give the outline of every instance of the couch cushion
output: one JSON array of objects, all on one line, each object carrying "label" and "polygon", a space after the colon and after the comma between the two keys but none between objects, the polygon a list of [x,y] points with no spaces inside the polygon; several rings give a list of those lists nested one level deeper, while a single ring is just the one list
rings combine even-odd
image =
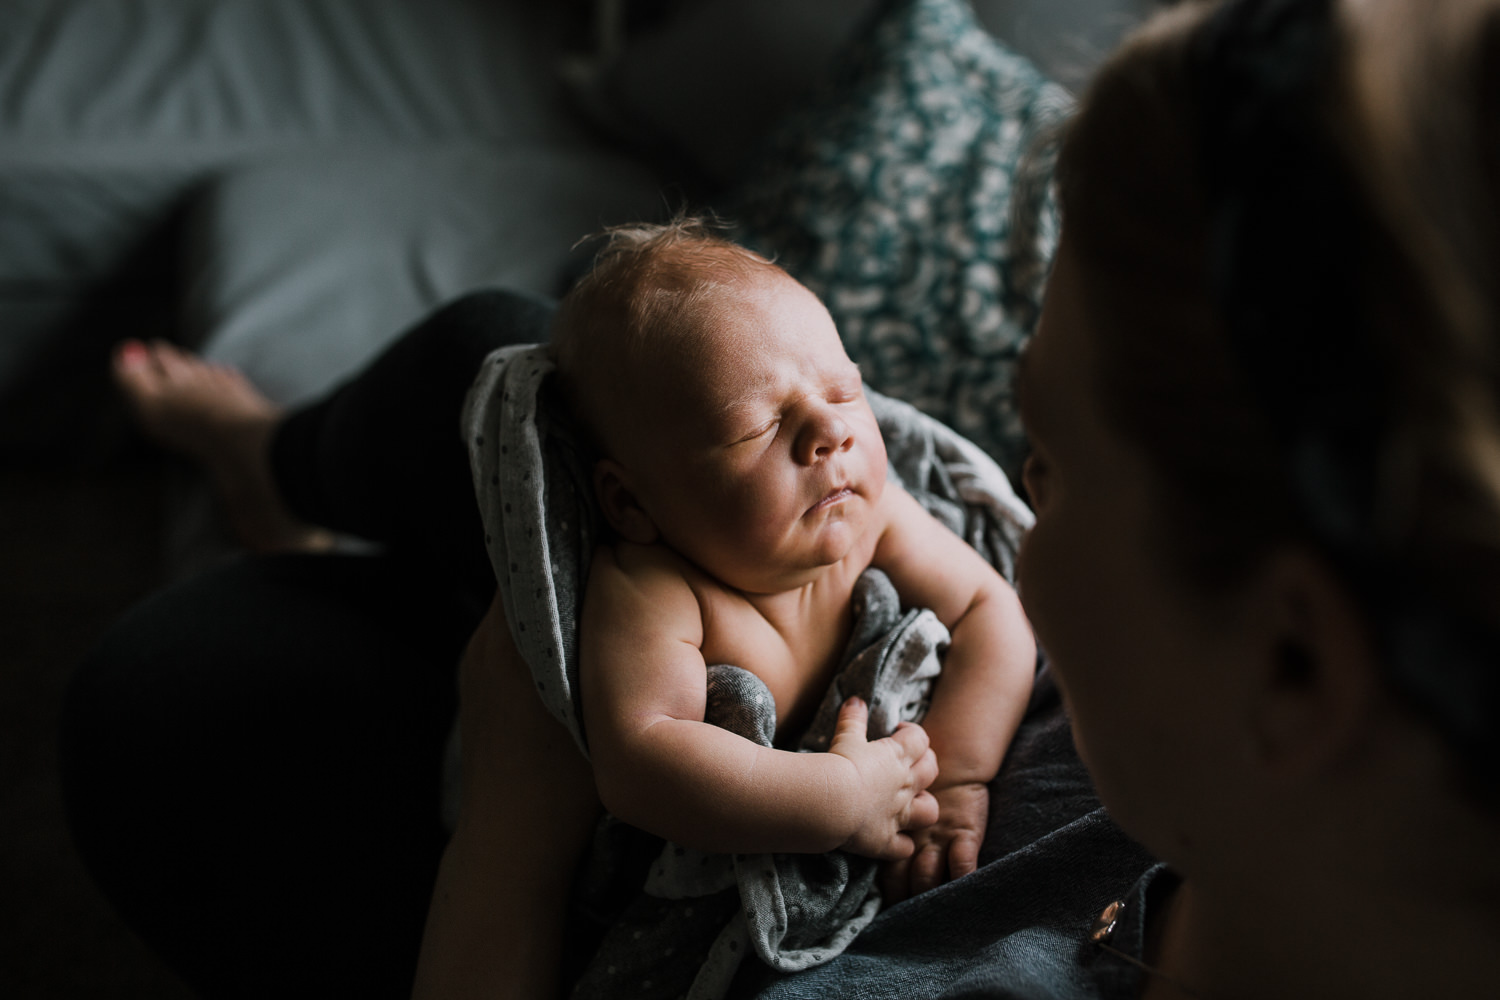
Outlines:
[{"label": "couch cushion", "polygon": [[[369,150],[469,141],[577,141],[570,117],[556,100],[552,71],[561,29],[551,5],[463,0],[8,0],[0,5],[0,300],[79,302],[120,269],[183,206],[193,187],[221,168],[294,149],[350,145]],[[0,330],[0,337],[35,340],[45,329]],[[59,315],[32,313],[27,323],[56,323]]]},{"label": "couch cushion", "polygon": [[457,135],[499,138],[544,134],[554,126],[548,115],[551,47],[548,22],[535,16],[541,5],[462,0],[102,0],[6,0],[0,20],[0,129],[38,154],[104,147],[166,159],[189,150],[232,145],[238,153],[295,141],[361,138],[403,142]]},{"label": "couch cushion", "polygon": [[754,146],[825,77],[856,29],[878,5],[877,0],[694,0],[680,4],[672,16],[646,30],[631,34],[616,53],[594,63],[570,62],[567,74],[581,105],[604,129],[655,154],[675,157],[695,170],[712,188],[734,180]]},{"label": "couch cushion", "polygon": [[[421,151],[287,155],[226,173],[204,189],[193,202],[180,255],[184,293],[180,326],[208,357],[236,365],[276,401],[289,406],[314,398],[352,372],[435,306],[474,288],[494,285],[553,295],[587,260],[570,250],[576,240],[602,225],[658,215],[662,204],[655,179],[633,163],[612,157],[531,146],[495,147],[469,145]],[[184,578],[234,553],[205,483],[194,477],[173,484],[164,557],[167,575]]]},{"label": "couch cushion", "polygon": [[[719,185],[739,178],[745,159],[783,117],[795,110],[828,75],[851,38],[883,5],[877,0],[694,0],[676,5],[673,15],[624,39],[612,61],[572,62],[569,70],[582,104],[602,125],[628,141],[648,140],[657,151],[666,149]],[[1048,76],[1076,90],[1123,33],[1157,5],[1157,0],[973,0],[978,22],[1013,50],[1031,59]]]},{"label": "couch cushion", "polygon": [[786,126],[756,166],[731,207],[746,241],[777,258],[826,302],[854,359],[877,389],[917,405],[977,442],[1015,476],[1026,448],[1011,390],[1014,362],[1038,315],[1043,282],[1058,230],[1044,140],[1065,117],[1071,98],[980,28],[966,0],[896,0],[853,48],[833,85],[808,110]]},{"label": "couch cushion", "polygon": [[183,258],[184,279],[183,328],[208,356],[237,365],[277,401],[294,404],[315,395],[356,367],[407,326],[441,303],[476,287],[495,285],[556,295],[577,262],[569,247],[604,223],[629,221],[659,213],[662,202],[655,180],[636,165],[617,158],[536,147],[461,147],[380,154],[294,155],[231,172],[212,184],[199,198],[190,220]]}]

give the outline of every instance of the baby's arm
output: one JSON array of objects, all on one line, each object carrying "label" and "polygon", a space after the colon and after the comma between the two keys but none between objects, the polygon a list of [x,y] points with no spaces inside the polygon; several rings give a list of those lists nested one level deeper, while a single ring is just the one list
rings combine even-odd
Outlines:
[{"label": "baby's arm", "polygon": [[702,654],[702,610],[673,555],[662,549],[621,544],[617,549],[601,547],[592,565],[580,630],[583,715],[597,787],[605,807],[622,820],[683,845],[723,853],[774,852],[817,853],[839,848],[882,859],[902,859],[915,849],[909,831],[933,823],[938,805],[925,790],[938,770],[923,728],[909,725],[885,740],[865,741],[866,708],[861,704],[847,705],[828,753],[800,754],[766,748],[705,722],[706,669]]},{"label": "baby's arm", "polygon": [[959,877],[975,869],[988,818],[988,781],[995,776],[1022,717],[1031,692],[1036,652],[1034,640],[1013,588],[967,544],[928,514],[909,494],[891,484],[881,501],[888,519],[871,564],[886,572],[906,605],[930,608],[951,632],[951,643],[924,723],[939,764],[939,776],[930,788],[941,806],[938,824],[915,833],[916,850],[910,860],[890,867],[885,882],[888,897],[897,899],[929,889],[947,878]]}]

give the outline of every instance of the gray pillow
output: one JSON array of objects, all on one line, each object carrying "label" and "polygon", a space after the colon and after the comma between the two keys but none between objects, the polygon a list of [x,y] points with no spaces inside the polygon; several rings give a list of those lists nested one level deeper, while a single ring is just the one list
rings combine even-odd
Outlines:
[{"label": "gray pillow", "polygon": [[[793,111],[826,76],[857,28],[879,4],[874,0],[695,0],[677,5],[668,19],[626,37],[611,39],[608,23],[599,26],[607,40],[595,58],[564,61],[563,74],[579,107],[600,127],[626,146],[669,161],[674,171],[690,168],[687,179],[722,185],[738,177],[747,157],[781,119]],[[596,2],[596,12],[617,8]]]},{"label": "gray pillow", "polygon": [[437,149],[365,150],[287,156],[225,174],[198,199],[189,228],[185,256],[183,320],[187,336],[211,358],[236,364],[275,400],[288,404],[308,400],[353,371],[405,328],[442,303],[477,287],[496,286],[556,295],[576,262],[569,247],[604,223],[629,221],[661,213],[656,180],[631,162],[592,152],[529,147],[463,146]]}]

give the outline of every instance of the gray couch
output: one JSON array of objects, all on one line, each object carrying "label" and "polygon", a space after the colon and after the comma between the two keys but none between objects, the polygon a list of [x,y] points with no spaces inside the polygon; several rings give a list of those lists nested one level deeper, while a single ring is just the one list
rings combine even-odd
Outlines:
[{"label": "gray couch", "polygon": [[[120,335],[160,330],[243,366],[278,399],[294,402],[320,390],[424,311],[466,289],[491,282],[551,293],[566,280],[572,242],[601,223],[654,213],[683,197],[701,199],[728,185],[759,137],[826,73],[837,49],[874,6],[871,0],[682,0],[674,3],[499,0],[13,0],[0,6],[0,396],[14,392],[58,357],[91,350]],[[1057,77],[1075,83],[1146,0],[980,0],[982,21]],[[611,31],[609,12],[622,6],[629,31]]]}]

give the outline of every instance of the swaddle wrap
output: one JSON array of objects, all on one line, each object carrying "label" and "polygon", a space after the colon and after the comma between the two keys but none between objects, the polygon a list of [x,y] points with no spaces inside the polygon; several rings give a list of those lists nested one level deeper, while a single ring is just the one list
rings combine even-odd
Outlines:
[{"label": "swaddle wrap", "polygon": [[[552,387],[552,363],[542,345],[501,348],[486,359],[465,403],[462,419],[488,550],[510,629],[544,703],[588,754],[578,701],[578,615],[600,522],[592,491],[591,456]],[[780,971],[795,971],[836,957],[880,909],[873,861],[839,852],[823,855],[709,855],[668,844],[647,876],[642,912],[619,923],[579,985],[580,994],[720,997],[749,950]],[[1016,547],[1032,517],[996,464],[974,445],[905,404],[866,390],[889,454],[890,477],[1009,578],[1013,576]],[[855,627],[845,661],[797,748],[814,752],[827,749],[843,699],[858,693],[871,705],[869,738],[887,736],[899,721],[921,718],[948,634],[929,610],[901,611],[899,598],[882,573],[868,570],[855,591]],[[775,737],[775,707],[769,691],[754,675],[727,664],[710,667],[708,721],[767,746]]]}]

